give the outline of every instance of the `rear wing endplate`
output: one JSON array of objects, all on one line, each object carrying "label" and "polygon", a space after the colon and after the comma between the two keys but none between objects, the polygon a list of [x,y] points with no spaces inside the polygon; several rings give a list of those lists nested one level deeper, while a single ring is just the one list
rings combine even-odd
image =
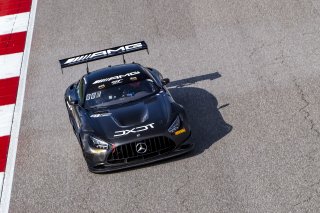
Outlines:
[{"label": "rear wing endplate", "polygon": [[145,41],[141,41],[139,42],[133,43],[115,47],[102,50],[84,54],[63,59],[59,60],[61,68],[61,69],[72,66],[84,63],[86,63],[98,60],[115,56],[122,55],[123,57],[123,61],[125,64],[124,54],[125,54],[146,49],[149,54],[148,47]]}]

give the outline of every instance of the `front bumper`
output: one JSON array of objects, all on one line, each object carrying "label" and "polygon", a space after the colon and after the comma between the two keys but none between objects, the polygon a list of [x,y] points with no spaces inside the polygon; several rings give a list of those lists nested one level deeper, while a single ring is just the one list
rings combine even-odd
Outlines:
[{"label": "front bumper", "polygon": [[145,158],[143,157],[140,159],[128,162],[118,163],[114,164],[108,163],[108,158],[110,154],[111,153],[103,152],[87,154],[86,157],[87,162],[89,170],[90,171],[94,173],[104,173],[116,171],[125,169],[135,167],[152,163],[170,158],[177,156],[182,155],[189,152],[194,149],[194,144],[190,142],[190,140],[191,132],[190,132],[186,139],[177,143],[175,142],[176,143],[175,147],[171,150],[165,153],[156,155],[156,156]]}]

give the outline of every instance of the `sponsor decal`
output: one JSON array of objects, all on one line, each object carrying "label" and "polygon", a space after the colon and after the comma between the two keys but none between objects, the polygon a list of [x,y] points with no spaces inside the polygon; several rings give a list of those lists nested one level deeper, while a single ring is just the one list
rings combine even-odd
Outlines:
[{"label": "sponsor decal", "polygon": [[114,85],[122,83],[123,79],[118,79],[120,80],[115,80],[110,83],[113,85]]},{"label": "sponsor decal", "polygon": [[91,100],[101,97],[101,91],[96,92],[90,93],[86,95],[86,100],[88,100],[86,101]]},{"label": "sponsor decal", "polygon": [[126,130],[116,131],[114,135],[114,137],[118,137],[127,135],[131,133],[135,133],[139,132],[146,131],[149,129],[153,129],[154,127],[154,123],[151,123],[146,125],[133,128],[134,129]]},{"label": "sponsor decal", "polygon": [[101,85],[100,86],[99,84],[98,89],[102,89],[106,87],[105,86],[104,84]]},{"label": "sponsor decal", "polygon": [[95,84],[107,82],[114,80],[118,80],[124,78],[124,77],[128,77],[140,74],[140,71],[132,71],[134,72],[127,73],[123,75],[114,76],[109,78],[106,78],[94,81],[92,84]]},{"label": "sponsor decal", "polygon": [[186,129],[184,128],[182,129],[181,129],[177,131],[173,134],[178,135],[179,135],[186,132]]},{"label": "sponsor decal", "polygon": [[65,63],[64,61],[64,65],[72,64],[72,63],[84,61],[88,60],[92,60],[96,58],[98,58],[115,55],[121,54],[123,53],[137,49],[139,49],[143,48],[143,44],[141,42],[137,42],[139,43],[136,43],[128,45],[118,47],[117,49],[113,48],[95,52],[88,54],[82,55],[77,57],[69,58]]},{"label": "sponsor decal", "polygon": [[109,116],[112,114],[110,113],[103,113],[99,114],[94,114],[89,117],[95,118],[102,117]]}]

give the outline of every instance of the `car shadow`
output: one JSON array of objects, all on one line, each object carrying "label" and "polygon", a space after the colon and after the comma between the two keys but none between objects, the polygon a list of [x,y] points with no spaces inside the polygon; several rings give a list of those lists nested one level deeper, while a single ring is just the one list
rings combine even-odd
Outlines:
[{"label": "car shadow", "polygon": [[218,72],[213,72],[215,73],[211,73],[199,76],[192,77],[184,79],[174,81],[169,83],[167,87],[170,89],[171,88],[180,88],[184,87],[189,86],[196,83],[200,81],[209,80],[214,80],[221,77],[221,74]]},{"label": "car shadow", "polygon": [[195,150],[189,154],[193,155],[197,155],[201,153],[210,147],[214,143],[218,141],[225,136],[232,130],[232,126],[225,122],[218,108],[218,101],[212,94],[205,90],[200,88],[190,87],[186,87],[182,88],[172,88],[169,90],[176,102],[180,104],[185,108],[191,127],[192,134],[190,139],[195,145]]},{"label": "car shadow", "polygon": [[197,82],[207,80],[214,80],[222,76],[217,72],[214,73],[175,81],[168,84],[167,87],[175,101],[180,104],[185,108],[191,127],[192,134],[190,139],[195,145],[194,150],[187,154],[175,157],[157,162],[120,171],[116,173],[139,169],[160,164],[168,163],[179,160],[192,157],[200,154],[224,137],[232,131],[232,126],[225,122],[219,110],[220,109],[229,105],[230,104],[225,104],[218,108],[218,102],[215,96],[204,89],[193,87],[191,86]]},{"label": "car shadow", "polygon": [[191,86],[198,82],[206,80],[214,80],[220,78],[221,74],[217,72],[212,73],[180,80],[174,81],[167,85],[170,92],[175,101],[180,104],[185,108],[191,127],[192,135],[190,139],[195,145],[194,151],[184,156],[178,157],[176,159],[188,157],[200,154],[207,149],[214,143],[218,141],[232,131],[232,126],[225,122],[219,110],[220,109],[228,106],[230,104],[224,104],[218,108],[218,102],[215,96],[209,92],[204,89]]}]

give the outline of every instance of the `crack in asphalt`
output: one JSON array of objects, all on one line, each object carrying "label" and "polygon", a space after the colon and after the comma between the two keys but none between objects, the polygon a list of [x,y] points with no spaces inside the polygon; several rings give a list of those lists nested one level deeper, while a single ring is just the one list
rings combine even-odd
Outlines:
[{"label": "crack in asphalt", "polygon": [[310,103],[306,98],[306,96],[300,85],[298,83],[296,79],[294,79],[294,83],[299,95],[300,95],[300,99],[304,102],[304,106],[298,110],[300,111],[298,112],[302,112],[304,115],[304,119],[309,123],[311,131],[312,131],[317,134],[315,135],[318,137],[320,137],[320,131],[316,128],[315,127],[315,123],[310,114],[306,109],[310,104]]},{"label": "crack in asphalt", "polygon": [[[315,133],[318,138],[320,135],[320,131],[315,127],[315,123],[313,119],[310,114],[310,112],[306,109],[310,106],[310,102],[307,100],[306,95],[301,86],[301,85],[298,84],[297,79],[294,79],[293,81],[301,100],[304,104],[303,105],[299,110],[299,112],[303,113],[304,119],[309,123],[310,129],[311,131]],[[320,184],[320,180],[317,181],[307,186],[310,190],[312,193],[312,194],[307,196],[306,198],[293,205],[293,207],[296,207],[300,205],[308,203],[312,200],[316,193],[317,196],[319,196],[319,191],[313,187],[317,186]],[[308,159],[314,162],[315,158],[311,156],[314,154],[315,154],[316,150],[313,150],[307,154]],[[314,194],[314,189],[315,191],[315,193]]]},{"label": "crack in asphalt", "polygon": [[320,184],[320,180],[318,180],[318,181],[310,185],[309,187],[312,187]]},{"label": "crack in asphalt", "polygon": [[253,48],[249,55],[249,58],[252,59],[252,58],[256,53],[258,50],[263,49],[266,44],[265,43],[261,43],[263,44],[257,47]]},{"label": "crack in asphalt", "polygon": [[[270,47],[274,45],[279,46],[281,45],[286,38],[285,36],[284,36],[279,39],[275,41],[267,43],[263,43],[259,46],[252,49],[248,57],[249,57],[250,61],[250,65],[254,63],[253,56],[261,50],[266,47]],[[275,58],[271,61],[268,61],[259,66],[259,69],[263,69],[269,66],[279,64],[280,61],[280,64],[288,67],[287,63],[285,63],[285,60],[291,58],[292,58],[292,56],[288,56],[284,54],[284,50],[282,49],[279,56]],[[258,78],[259,79],[263,79],[263,77],[259,75]]]},{"label": "crack in asphalt", "polygon": [[293,207],[296,207],[303,204],[309,203],[315,196],[320,197],[320,193],[319,189],[315,189],[311,187],[318,185],[319,185],[320,181],[319,179],[317,182],[308,186],[309,188],[310,186],[312,194],[307,196],[306,198],[299,202],[293,205]]},{"label": "crack in asphalt", "polygon": [[275,45],[279,46],[285,39],[286,38],[284,35],[283,37],[275,41],[269,42],[270,43],[263,42],[260,46],[253,48],[249,55],[249,57],[252,61],[252,58],[257,52],[265,47],[269,47]]},{"label": "crack in asphalt", "polygon": [[305,203],[311,202],[309,201],[311,200],[313,196],[311,195],[309,196],[305,199],[293,205],[295,207]]},{"label": "crack in asphalt", "polygon": [[274,59],[276,61],[282,61],[280,62],[283,66],[285,61],[285,60],[292,57],[293,56],[288,56],[284,55],[284,51],[282,48],[281,53],[282,54]]},{"label": "crack in asphalt", "polygon": [[320,184],[320,180],[318,180],[318,181],[308,186],[309,188],[310,186],[312,194],[307,196],[306,198],[293,205],[293,207],[296,207],[303,204],[309,203],[314,197],[315,196],[320,197],[320,193],[319,189],[314,189],[313,187],[318,185]]}]

